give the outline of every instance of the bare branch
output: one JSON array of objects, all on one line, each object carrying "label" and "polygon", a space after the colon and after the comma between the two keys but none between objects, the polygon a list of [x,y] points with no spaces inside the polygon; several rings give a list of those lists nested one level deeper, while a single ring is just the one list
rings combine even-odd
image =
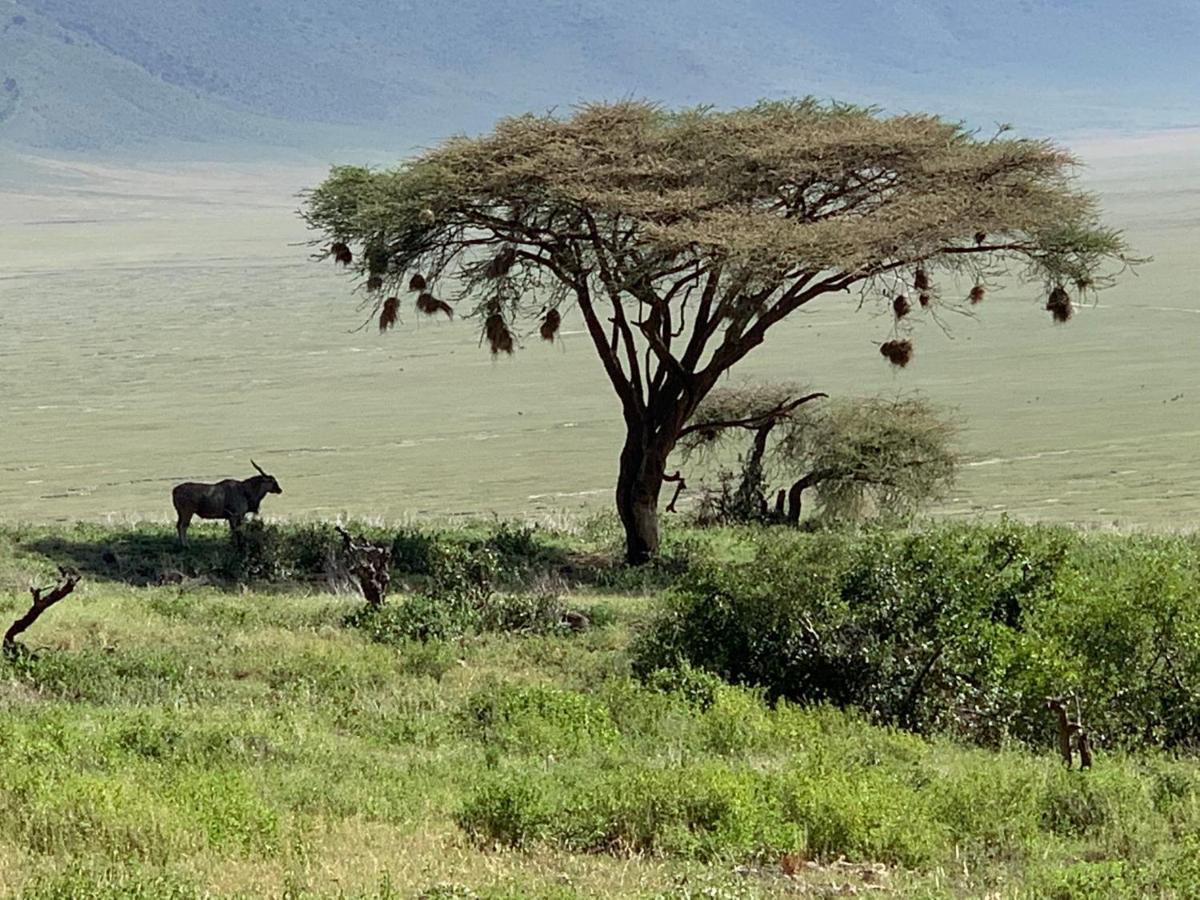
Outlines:
[{"label": "bare branch", "polygon": [[4,655],[9,656],[16,654],[20,645],[16,643],[16,638],[35,623],[46,610],[72,593],[81,578],[79,573],[61,566],[59,570],[61,578],[60,583],[52,588],[30,587],[33,603],[31,608],[22,616],[13,622],[6,632],[0,645]]},{"label": "bare branch", "polygon": [[680,438],[692,433],[724,430],[734,428],[745,428],[756,429],[769,422],[778,420],[785,417],[804,404],[816,399],[827,398],[827,394],[823,392],[814,392],[798,398],[782,403],[768,410],[737,419],[699,422],[686,427],[680,433]]}]

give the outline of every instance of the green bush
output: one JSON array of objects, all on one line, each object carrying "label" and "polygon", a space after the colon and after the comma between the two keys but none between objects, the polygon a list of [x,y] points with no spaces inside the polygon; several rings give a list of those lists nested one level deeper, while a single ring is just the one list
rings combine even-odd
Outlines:
[{"label": "green bush", "polygon": [[473,792],[457,816],[457,822],[467,835],[478,842],[519,848],[540,840],[548,827],[550,812],[544,793],[532,778],[515,772],[485,779]]},{"label": "green bush", "polygon": [[477,607],[478,617],[476,626],[481,632],[508,632],[541,633],[560,627],[567,609],[561,598],[554,592],[537,593],[493,594]]},{"label": "green bush", "polygon": [[495,553],[506,568],[513,570],[529,569],[547,560],[552,555],[549,548],[542,539],[542,532],[537,527],[500,521],[483,544]]},{"label": "green bush", "polygon": [[1007,524],[941,527],[922,532],[764,536],[751,562],[699,568],[684,579],[636,643],[635,670],[644,675],[685,662],[734,682],[763,686],[770,697],[859,708],[875,720],[927,733],[947,732],[992,745],[1014,738],[1044,744],[1053,736],[1053,722],[1042,705],[1049,694],[1074,698],[1085,722],[1101,742],[1176,746],[1200,741],[1200,561],[1194,539],[1090,537],[1060,529]]},{"label": "green bush", "polygon": [[392,541],[392,569],[398,573],[424,576],[432,574],[435,556],[435,548],[438,544],[438,536],[418,529],[404,528],[396,532]]},{"label": "green bush", "polygon": [[267,524],[258,519],[250,519],[243,524],[237,536],[224,543],[216,569],[217,574],[236,583],[264,583],[312,579],[325,573],[330,562],[340,552],[341,540],[332,526],[324,524],[306,525],[281,525]]},{"label": "green bush", "polygon": [[412,594],[378,607],[365,605],[349,614],[344,621],[347,626],[361,630],[374,642],[393,645],[413,641],[443,640],[461,635],[470,625],[464,609],[426,594]]},{"label": "green bush", "polygon": [[518,753],[577,753],[612,745],[618,740],[618,732],[605,705],[599,701],[586,695],[557,688],[536,686],[522,687],[504,685],[479,691],[469,698],[462,716],[466,732],[490,747]]}]

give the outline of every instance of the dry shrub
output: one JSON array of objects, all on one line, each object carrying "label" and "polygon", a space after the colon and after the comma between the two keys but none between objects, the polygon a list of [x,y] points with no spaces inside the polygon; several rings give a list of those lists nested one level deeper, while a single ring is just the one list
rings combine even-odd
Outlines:
[{"label": "dry shrub", "polygon": [[427,315],[433,315],[439,312],[445,313],[449,319],[453,317],[453,311],[449,304],[436,298],[430,293],[422,292],[416,302],[416,308],[421,312]]},{"label": "dry shrub", "polygon": [[907,339],[885,341],[880,347],[880,353],[892,364],[899,367],[904,367],[910,362],[913,352],[913,346],[911,341]]},{"label": "dry shrub", "polygon": [[398,315],[399,301],[397,297],[390,297],[384,302],[379,319],[379,329],[381,333],[393,327],[397,323]]},{"label": "dry shrub", "polygon": [[561,316],[556,309],[551,309],[546,314],[540,326],[540,334],[543,340],[553,342],[561,324]]},{"label": "dry shrub", "polygon": [[1046,303],[1045,309],[1051,312],[1055,322],[1064,323],[1070,320],[1073,314],[1073,307],[1071,299],[1067,292],[1062,286],[1058,285],[1051,292]]}]

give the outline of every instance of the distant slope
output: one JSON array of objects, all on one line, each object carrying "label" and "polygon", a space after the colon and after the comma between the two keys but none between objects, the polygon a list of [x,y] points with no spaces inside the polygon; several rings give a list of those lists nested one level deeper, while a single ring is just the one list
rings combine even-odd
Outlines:
[{"label": "distant slope", "polygon": [[1016,2],[917,0],[751,0],[741,3],[711,0],[543,0],[459,0],[437,3],[408,0],[359,0],[348,4],[296,0],[0,0],[0,141],[49,149],[101,150],[175,141],[272,143],[313,147],[345,138],[392,143],[402,134],[410,143],[485,127],[498,115],[601,97],[647,96],[673,103],[746,103],[758,97],[813,93],[904,108],[926,108],[984,123],[1003,118],[1036,130],[1171,126],[1200,122],[1200,77],[1193,49],[1200,44],[1200,5],[1191,0],[1155,0],[1140,5],[1119,0],[1020,0]]}]

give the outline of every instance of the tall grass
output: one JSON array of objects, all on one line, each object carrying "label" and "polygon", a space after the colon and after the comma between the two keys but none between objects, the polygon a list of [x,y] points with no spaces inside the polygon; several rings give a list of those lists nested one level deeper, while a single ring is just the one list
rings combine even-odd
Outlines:
[{"label": "tall grass", "polygon": [[[565,579],[554,593],[565,606],[594,612],[586,630],[466,627],[447,637],[393,635],[386,641],[346,623],[362,602],[307,586],[204,584],[141,586],[96,573],[23,637],[34,653],[0,665],[0,895],[39,897],[768,897],[856,889],[900,896],[1191,896],[1200,884],[1200,767],[1190,756],[1101,746],[1092,772],[1065,771],[1047,744],[984,749],[869,723],[868,714],[778,700],[682,663],[633,675],[632,636],[651,634],[653,598]],[[1,561],[0,608],[12,613],[25,603],[23,579],[56,561],[33,545],[46,534],[7,531]],[[702,568],[705,557],[751,560],[764,535],[726,531],[716,544],[700,535],[684,569]],[[1182,579],[1188,566],[1162,543],[1107,539],[1085,551],[1174,559]],[[559,535],[537,535],[536,546],[559,545],[572,566],[596,550]],[[429,589],[431,575],[417,575],[392,601],[398,608]],[[524,597],[521,576],[506,576],[496,595]],[[465,547],[488,536],[456,534],[434,540]],[[89,533],[92,539],[118,546],[129,532]]]}]

